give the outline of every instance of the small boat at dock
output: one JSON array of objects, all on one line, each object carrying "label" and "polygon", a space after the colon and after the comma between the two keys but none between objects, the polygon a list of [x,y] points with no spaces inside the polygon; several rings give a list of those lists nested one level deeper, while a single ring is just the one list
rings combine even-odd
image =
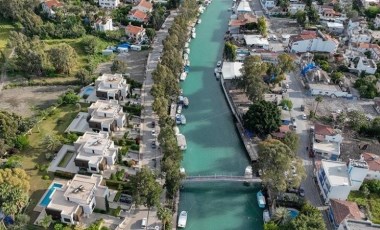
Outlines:
[{"label": "small boat at dock", "polygon": [[183,105],[186,107],[188,107],[189,103],[189,101],[187,97],[184,97],[183,100]]},{"label": "small boat at dock", "polygon": [[190,54],[190,48],[185,48],[185,53]]},{"label": "small boat at dock", "polygon": [[193,28],[192,29],[192,33],[195,33],[196,31],[195,27]]},{"label": "small boat at dock", "polygon": [[182,149],[183,151],[187,149],[187,144],[185,136],[182,134],[177,134],[176,136],[177,140],[177,144],[181,151]]},{"label": "small boat at dock", "polygon": [[186,118],[182,113],[180,116],[180,123],[183,125],[187,124],[186,123]]},{"label": "small boat at dock", "polygon": [[189,47],[189,43],[187,41],[185,44],[185,48],[188,48]]},{"label": "small boat at dock", "polygon": [[247,178],[252,178],[253,174],[252,166],[250,165],[246,167],[244,176]]},{"label": "small boat at dock", "polygon": [[196,38],[196,33],[194,31],[192,34],[192,38],[196,39],[194,38]]},{"label": "small boat at dock", "polygon": [[266,204],[265,197],[261,191],[260,191],[258,192],[257,193],[257,198],[258,206],[261,208],[265,208]]},{"label": "small boat at dock", "polygon": [[180,74],[180,79],[181,81],[185,81],[187,76],[187,73],[186,72],[182,72],[181,76]]},{"label": "small boat at dock", "polygon": [[187,219],[187,212],[185,211],[181,211],[179,216],[178,223],[178,227],[180,228],[184,228],[186,227]]},{"label": "small boat at dock", "polygon": [[197,24],[201,24],[201,19],[198,19]]},{"label": "small boat at dock", "polygon": [[263,212],[263,219],[264,223],[266,223],[270,221],[270,216],[268,208],[267,210],[266,208]]},{"label": "small boat at dock", "polygon": [[181,114],[182,112],[182,105],[178,105],[177,110],[177,114]]},{"label": "small boat at dock", "polygon": [[176,114],[175,119],[177,125],[181,124],[181,115],[180,114]]}]

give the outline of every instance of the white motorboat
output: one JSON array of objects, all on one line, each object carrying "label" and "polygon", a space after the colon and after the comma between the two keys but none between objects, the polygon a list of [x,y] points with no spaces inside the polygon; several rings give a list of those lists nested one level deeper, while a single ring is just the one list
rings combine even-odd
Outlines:
[{"label": "white motorboat", "polygon": [[198,19],[197,24],[201,24],[202,20],[200,19]]},{"label": "white motorboat", "polygon": [[177,114],[181,114],[182,112],[182,105],[178,105],[177,110]]},{"label": "white motorboat", "polygon": [[180,116],[180,121],[182,125],[185,125],[186,123],[186,118],[182,113]]},{"label": "white motorboat", "polygon": [[182,174],[186,174],[185,169],[186,168],[181,167],[180,170],[181,175]]},{"label": "white motorboat", "polygon": [[192,33],[195,33],[196,31],[195,27],[192,28]]},{"label": "white motorboat", "polygon": [[188,41],[186,42],[190,43],[191,42],[191,38],[188,38]]},{"label": "white motorboat", "polygon": [[173,129],[175,133],[175,135],[177,135],[181,132],[180,131],[178,127],[176,125]]},{"label": "white motorboat", "polygon": [[194,31],[192,34],[192,38],[196,39],[194,38],[196,38],[196,33]]},{"label": "white motorboat", "polygon": [[222,63],[223,62],[219,60],[217,63],[217,67],[220,67]]},{"label": "white motorboat", "polygon": [[253,173],[252,166],[250,165],[245,168],[245,172],[244,176],[247,178],[251,178],[253,175]]},{"label": "white motorboat", "polygon": [[183,95],[183,89],[180,89],[180,95]]},{"label": "white motorboat", "polygon": [[184,97],[183,100],[183,105],[186,107],[188,107],[189,103],[189,101],[187,97]]},{"label": "white motorboat", "polygon": [[268,208],[267,210],[266,208],[263,212],[263,219],[264,223],[266,223],[270,221],[270,216]]},{"label": "white motorboat", "polygon": [[178,96],[178,102],[179,104],[183,104],[184,100],[184,96]]},{"label": "white motorboat", "polygon": [[257,198],[258,206],[261,208],[265,208],[266,204],[265,197],[261,191],[260,191],[258,192],[257,193]]},{"label": "white motorboat", "polygon": [[177,140],[177,144],[180,149],[181,150],[183,151],[187,149],[187,144],[185,136],[182,134],[177,134],[176,136]]},{"label": "white motorboat", "polygon": [[190,54],[190,48],[185,48],[185,53]]},{"label": "white motorboat", "polygon": [[178,227],[180,228],[184,228],[186,227],[187,219],[187,212],[185,211],[181,211],[179,216],[178,223]]},{"label": "white motorboat", "polygon": [[189,47],[189,43],[187,41],[185,44],[185,48],[188,48]]},{"label": "white motorboat", "polygon": [[187,76],[187,73],[186,72],[182,72],[181,76],[180,74],[180,79],[181,81],[185,81]]},{"label": "white motorboat", "polygon": [[190,66],[190,60],[186,60],[186,66]]},{"label": "white motorboat", "polygon": [[180,114],[176,114],[175,119],[177,125],[181,124],[181,115]]},{"label": "white motorboat", "polygon": [[185,61],[185,62],[189,59],[189,55],[186,53],[184,53],[183,58]]}]

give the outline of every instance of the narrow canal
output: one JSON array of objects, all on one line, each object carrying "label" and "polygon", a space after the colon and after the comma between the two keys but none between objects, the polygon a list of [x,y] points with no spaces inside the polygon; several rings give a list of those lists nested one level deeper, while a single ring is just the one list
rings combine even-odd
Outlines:
[{"label": "narrow canal", "polygon": [[[184,112],[188,123],[184,126],[180,127],[180,131],[187,137],[187,149],[184,153],[183,167],[188,175],[211,175],[216,174],[243,175],[245,168],[249,163],[247,155],[233,123],[233,116],[226,101],[219,82],[214,78],[214,70],[216,63],[222,55],[224,42],[223,38],[228,26],[230,14],[228,10],[232,5],[232,0],[214,0],[201,17],[202,21],[196,28],[196,39],[191,40],[190,49],[190,59],[191,63],[190,72],[186,80],[182,85],[185,96],[189,97],[190,105]],[[251,186],[247,187],[238,182],[226,183],[216,183],[186,184],[181,191],[179,211],[184,210],[188,211],[187,229],[200,230],[263,229],[262,212],[257,206],[256,193],[259,188]]]}]

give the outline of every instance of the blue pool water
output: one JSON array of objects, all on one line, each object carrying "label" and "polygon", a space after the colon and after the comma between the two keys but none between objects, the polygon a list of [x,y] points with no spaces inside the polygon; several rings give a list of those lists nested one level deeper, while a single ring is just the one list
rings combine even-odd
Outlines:
[{"label": "blue pool water", "polygon": [[94,88],[93,87],[89,87],[85,89],[84,94],[85,95],[90,95],[94,90]]},{"label": "blue pool water", "polygon": [[289,208],[288,209],[290,213],[291,218],[294,219],[299,215],[299,211],[295,209]]},{"label": "blue pool water", "polygon": [[55,183],[51,186],[50,186],[47,192],[40,203],[41,206],[45,207],[49,204],[51,199],[50,199],[52,194],[55,190],[56,188],[60,188],[64,185],[56,183]]}]

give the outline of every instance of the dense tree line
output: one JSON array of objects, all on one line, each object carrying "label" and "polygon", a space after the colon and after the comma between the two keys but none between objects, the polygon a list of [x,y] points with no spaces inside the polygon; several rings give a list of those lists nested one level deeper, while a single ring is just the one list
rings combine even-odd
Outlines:
[{"label": "dense tree line", "polygon": [[[188,23],[196,17],[197,13],[198,5],[195,0],[185,0],[182,4],[179,15],[174,19],[174,23],[169,30],[169,33],[163,43],[164,47],[160,62],[157,66],[156,70],[152,73],[154,82],[151,92],[155,99],[153,104],[153,108],[160,118],[160,124],[161,130],[158,138],[162,150],[164,154],[162,161],[162,169],[165,180],[165,185],[168,199],[174,199],[180,186],[180,182],[183,176],[180,172],[180,163],[182,159],[182,153],[177,144],[175,134],[173,130],[174,122],[168,115],[168,107],[172,100],[176,100],[179,94],[180,89],[178,81],[178,77],[182,70],[183,64],[181,54],[184,46],[188,38],[184,36],[187,32]],[[176,2],[170,1],[171,4],[177,4]]]}]

